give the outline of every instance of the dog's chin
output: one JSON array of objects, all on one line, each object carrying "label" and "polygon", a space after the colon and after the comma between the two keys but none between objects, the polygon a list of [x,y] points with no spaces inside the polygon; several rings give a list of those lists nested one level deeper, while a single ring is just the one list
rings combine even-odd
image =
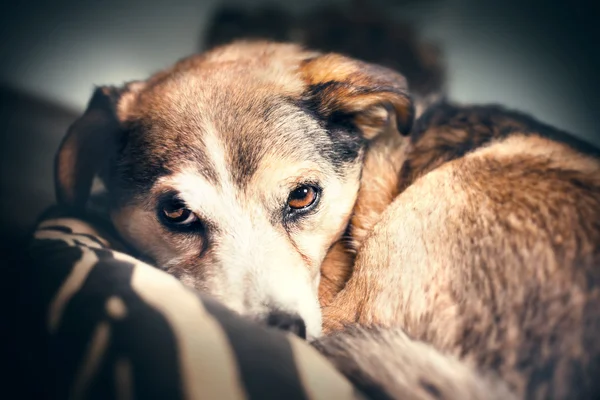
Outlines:
[{"label": "dog's chin", "polygon": [[305,339],[309,342],[319,339],[322,335],[322,318],[320,308],[317,304],[317,310],[316,315],[312,315],[312,317],[305,317],[306,329],[306,337]]},{"label": "dog's chin", "polygon": [[320,319],[317,324],[316,322],[314,329],[307,329],[307,332],[306,339],[309,343],[318,339],[322,336],[322,323]]}]

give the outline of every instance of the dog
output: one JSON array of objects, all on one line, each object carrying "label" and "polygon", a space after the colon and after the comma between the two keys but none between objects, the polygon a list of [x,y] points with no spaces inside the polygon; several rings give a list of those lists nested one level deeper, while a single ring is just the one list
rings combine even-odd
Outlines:
[{"label": "dog", "polygon": [[188,285],[210,294],[238,313],[312,339],[321,334],[321,306],[318,295],[322,263],[331,247],[343,237],[354,209],[361,181],[361,169],[367,146],[382,137],[399,142],[410,130],[414,110],[403,75],[386,68],[338,55],[307,50],[297,45],[243,40],[186,59],[144,81],[131,82],[121,87],[98,87],[83,115],[70,127],[56,158],[56,190],[59,203],[74,207],[85,207],[95,175],[99,176],[108,193],[110,216],[121,237],[146,257]]},{"label": "dog", "polygon": [[403,76],[392,70],[334,53],[319,53],[291,44],[238,41],[186,59],[144,81],[96,89],[83,116],[70,127],[55,159],[58,202],[73,207],[86,207],[94,177],[99,176],[107,190],[111,218],[119,234],[138,251],[188,285],[213,295],[238,313],[307,338],[363,391],[375,398],[542,398],[591,397],[599,392],[593,377],[599,370],[599,349],[593,337],[599,330],[598,285],[600,188],[598,160],[559,141],[542,138],[546,127],[500,109],[459,107],[443,103],[427,108],[415,123],[415,107]]}]

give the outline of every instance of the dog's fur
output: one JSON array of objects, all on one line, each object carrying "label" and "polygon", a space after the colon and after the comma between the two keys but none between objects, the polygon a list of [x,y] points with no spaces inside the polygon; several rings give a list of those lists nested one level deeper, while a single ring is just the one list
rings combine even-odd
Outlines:
[{"label": "dog's fur", "polygon": [[[321,309],[327,334],[348,325],[379,326],[378,330],[353,329],[336,333],[315,344],[358,385],[377,398],[505,398],[509,396],[541,398],[591,397],[600,391],[593,377],[598,374],[600,349],[594,337],[600,330],[598,287],[600,255],[600,165],[597,159],[540,136],[555,131],[523,116],[491,108],[464,108],[443,104],[431,108],[417,121],[410,139],[402,136],[410,131],[414,113],[404,78],[393,71],[335,54],[320,54],[292,45],[241,41],[185,60],[145,81],[98,89],[83,116],[72,126],[59,151],[56,167],[58,201],[77,207],[85,206],[94,174],[99,174],[108,190],[114,224],[127,241],[184,282],[214,295],[234,310],[262,321],[275,311],[301,315],[311,339],[321,335]],[[185,232],[165,227],[158,218],[162,198],[175,192],[203,223]],[[323,193],[314,211],[297,220],[286,219],[284,206],[289,192],[304,182],[320,185]]]},{"label": "dog's fur", "polygon": [[[483,392],[475,371],[493,372],[506,383],[517,398],[597,398],[600,394],[600,342],[597,338],[600,331],[600,164],[597,151],[559,131],[520,114],[493,107],[460,107],[443,104],[431,108],[415,125],[408,154],[400,172],[399,195],[385,211],[360,249],[350,281],[324,312],[325,332],[335,331],[349,324],[380,327],[374,331],[343,331],[323,340],[318,346],[359,384],[369,389],[376,381],[394,398],[494,398],[493,390],[500,390],[493,376]],[[456,368],[451,360],[438,365],[434,375],[416,375],[413,370],[425,370],[443,354],[476,369]],[[442,353],[406,359],[406,354],[417,354],[426,341]],[[468,395],[453,386],[461,381]],[[411,367],[400,367],[401,360]]]},{"label": "dog's fur", "polygon": [[[366,146],[381,136],[399,137],[397,130],[408,134],[414,114],[403,76],[391,70],[334,54],[323,54],[305,50],[296,45],[261,42],[239,42],[184,60],[144,82],[133,82],[122,88],[98,88],[84,115],[71,127],[57,158],[57,192],[61,202],[77,206],[85,205],[94,173],[99,172],[110,194],[112,219],[123,238],[187,284],[210,293],[240,313],[264,321],[272,313],[298,314],[304,321],[309,338],[319,336],[321,328],[320,306],[317,295],[321,264],[329,249],[344,233],[356,201]],[[174,192],[203,222],[195,231],[181,232],[166,228],[157,218],[162,198]],[[298,220],[290,220],[285,213],[286,197],[296,186],[308,182],[323,188],[318,207]]]}]

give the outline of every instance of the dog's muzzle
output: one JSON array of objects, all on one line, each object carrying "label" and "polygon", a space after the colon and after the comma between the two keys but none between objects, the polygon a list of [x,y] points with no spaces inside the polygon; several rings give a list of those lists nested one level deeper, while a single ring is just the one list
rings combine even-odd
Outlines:
[{"label": "dog's muzzle", "polygon": [[294,334],[303,339],[306,339],[306,326],[304,320],[300,316],[296,314],[292,314],[280,311],[273,311],[268,314],[266,320],[266,324],[269,326],[293,333]]}]

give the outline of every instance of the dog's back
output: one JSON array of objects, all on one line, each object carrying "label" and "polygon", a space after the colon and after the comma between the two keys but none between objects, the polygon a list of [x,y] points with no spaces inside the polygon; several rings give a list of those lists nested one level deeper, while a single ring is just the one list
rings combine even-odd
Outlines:
[{"label": "dog's back", "polygon": [[492,107],[464,108],[442,104],[426,113],[416,127],[411,151],[399,178],[402,192],[385,212],[360,251],[353,276],[324,316],[331,321],[392,328],[375,330],[351,330],[327,338],[317,345],[362,386],[396,398],[506,398],[502,381],[520,398],[597,398],[600,394],[600,344],[596,337],[600,328],[600,161],[584,155],[582,143],[566,145],[539,135],[560,138],[562,133],[519,114]]}]

